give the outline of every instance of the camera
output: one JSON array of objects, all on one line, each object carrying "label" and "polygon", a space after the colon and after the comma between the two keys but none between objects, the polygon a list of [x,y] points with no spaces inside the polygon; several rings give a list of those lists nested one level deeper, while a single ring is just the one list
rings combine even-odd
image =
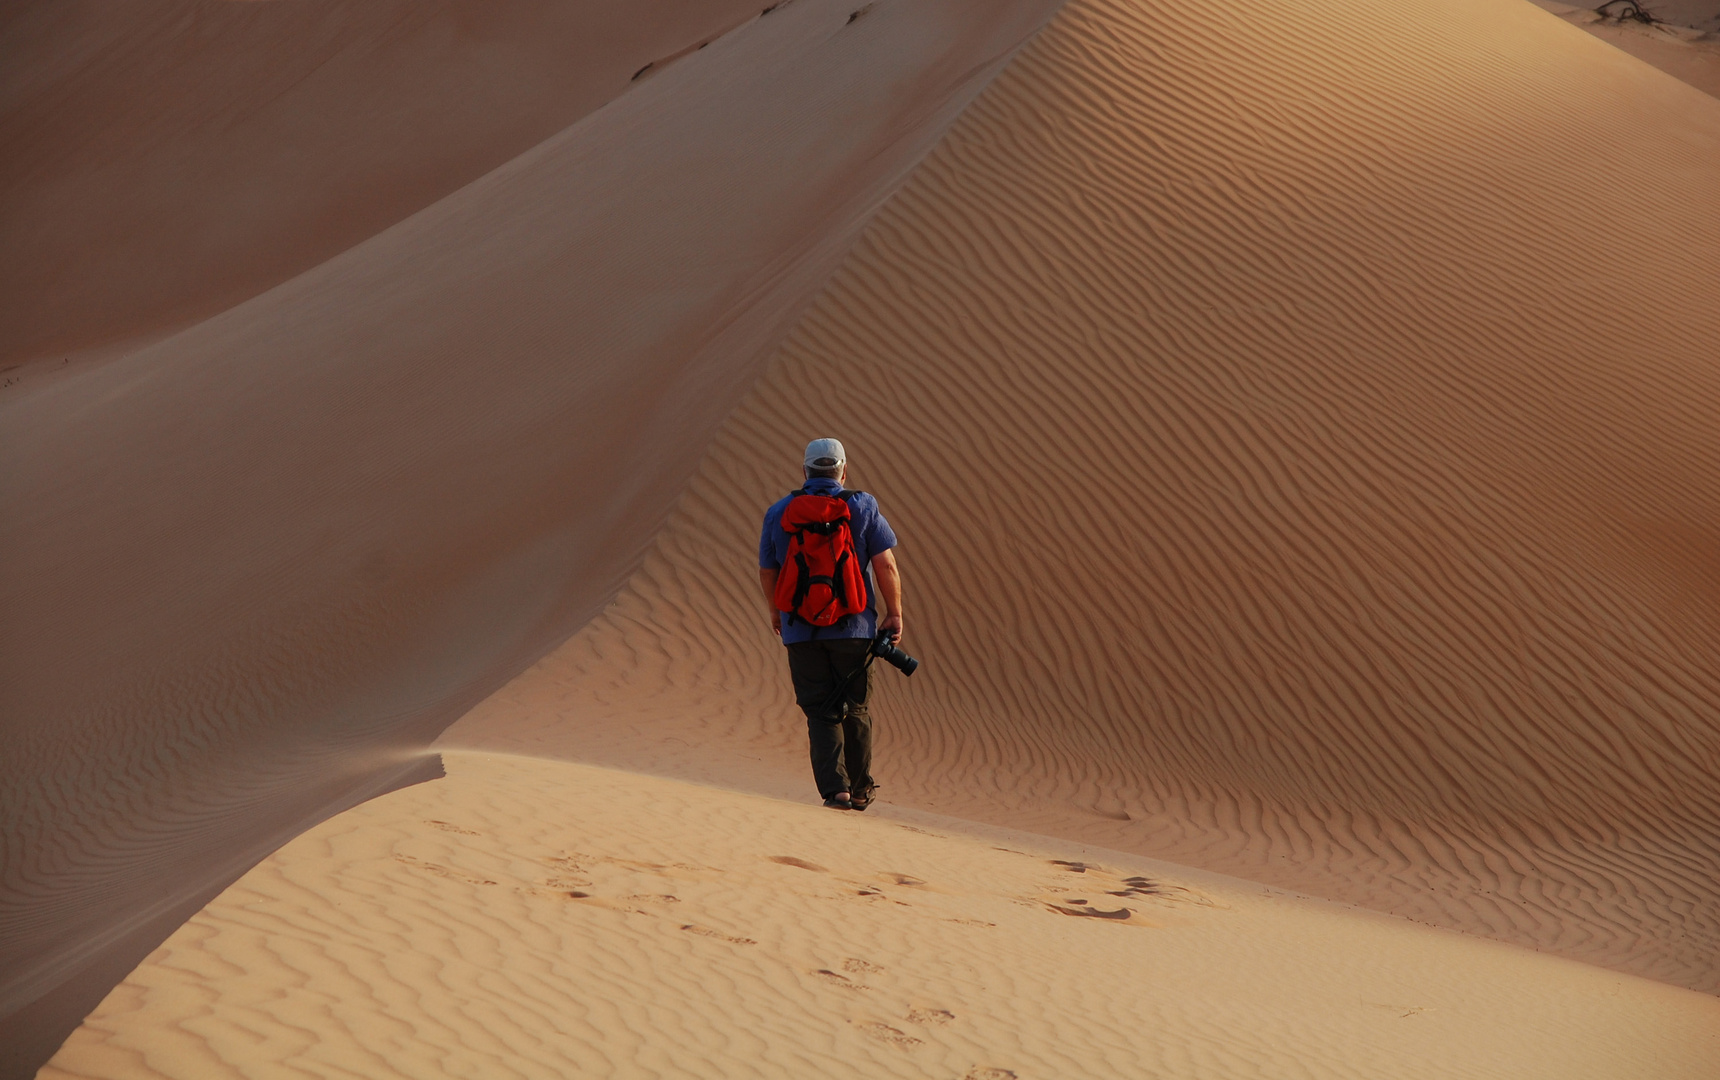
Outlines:
[{"label": "camera", "polygon": [[879,631],[870,648],[871,655],[885,661],[898,669],[905,675],[911,676],[919,665],[919,661],[894,645],[889,629]]}]

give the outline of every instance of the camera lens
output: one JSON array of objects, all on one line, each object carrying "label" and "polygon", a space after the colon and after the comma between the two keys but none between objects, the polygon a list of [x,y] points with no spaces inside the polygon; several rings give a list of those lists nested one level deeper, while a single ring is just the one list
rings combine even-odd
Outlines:
[{"label": "camera lens", "polygon": [[905,675],[912,675],[919,665],[919,661],[892,644],[888,631],[881,631],[873,643],[872,650],[874,655],[895,667]]}]

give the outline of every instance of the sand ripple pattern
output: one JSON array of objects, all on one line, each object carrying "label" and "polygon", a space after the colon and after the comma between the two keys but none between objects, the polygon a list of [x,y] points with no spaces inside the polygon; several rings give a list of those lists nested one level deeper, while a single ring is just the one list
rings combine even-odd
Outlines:
[{"label": "sand ripple pattern", "polygon": [[1028,836],[963,834],[925,816],[915,825],[584,766],[494,755],[449,754],[449,779],[385,796],[299,836],[193,918],[113,991],[39,1075],[43,1080],[261,1077],[710,1078],[899,1077],[905,1080],[1316,1077],[1611,1079],[1632,1074],[1692,1080],[1711,1075],[1706,1048],[1720,1002],[1683,990],[1154,863]]},{"label": "sand ripple pattern", "polygon": [[811,435],[838,433],[904,539],[911,642],[927,668],[882,690],[882,774],[892,798],[1191,862],[1706,990],[1720,991],[1720,673],[1715,668],[1720,562],[1720,104],[1534,10],[1466,1],[1387,6],[1348,0],[1238,6],[1083,0],[1068,7],[980,98],[875,223],[724,430],[650,560],[606,616],[502,695],[518,703],[543,686],[533,739],[616,716],[659,718],[692,743],[767,748],[786,761],[801,737],[751,577],[758,511],[791,485],[798,447]]}]

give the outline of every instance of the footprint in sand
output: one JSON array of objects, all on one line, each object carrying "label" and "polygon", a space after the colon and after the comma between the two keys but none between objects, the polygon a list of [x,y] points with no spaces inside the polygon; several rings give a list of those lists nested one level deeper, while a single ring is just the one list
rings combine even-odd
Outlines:
[{"label": "footprint in sand", "polygon": [[1148,898],[1175,903],[1188,903],[1206,907],[1216,907],[1220,906],[1207,897],[1184,887],[1153,881],[1138,874],[1121,879],[1122,889],[1106,891],[1108,895],[1126,898]]},{"label": "footprint in sand", "polygon": [[1108,895],[1123,897],[1138,897],[1159,896],[1163,895],[1163,890],[1160,886],[1146,878],[1137,875],[1122,879],[1125,889],[1108,892]]},{"label": "footprint in sand", "polygon": [[426,820],[422,823],[438,830],[467,836],[478,836],[483,834],[478,832],[460,827],[450,823],[438,820]]},{"label": "footprint in sand", "polygon": [[1051,865],[1062,867],[1069,872],[1085,874],[1089,869],[1098,870],[1102,868],[1078,861],[1058,860],[1049,860]]},{"label": "footprint in sand", "polygon": [[955,1018],[954,1014],[947,1010],[923,1008],[911,1008],[905,1017],[911,1023],[944,1025],[952,1022]]},{"label": "footprint in sand", "polygon": [[755,945],[759,943],[753,939],[726,934],[716,930],[694,924],[686,924],[681,926],[681,930],[705,937],[738,945]]},{"label": "footprint in sand", "polygon": [[[1048,860],[1050,864],[1067,873],[1078,873],[1088,877],[1086,886],[1105,895],[1126,899],[1146,899],[1161,903],[1188,903],[1209,907],[1219,906],[1209,898],[1183,887],[1156,881],[1138,874],[1121,877],[1115,872],[1094,864],[1067,860]],[[1096,907],[1089,899],[1064,897],[1046,904],[1050,909],[1064,915],[1097,917],[1123,921],[1129,919],[1133,909],[1127,907],[1112,909]],[[1069,889],[1067,882],[1039,885],[1041,892],[1066,893]]]},{"label": "footprint in sand", "polygon": [[1120,921],[1131,919],[1132,911],[1127,907],[1111,910],[1105,910],[1092,907],[1084,900],[1071,900],[1064,904],[1045,904],[1048,909],[1067,916],[1090,917]]},{"label": "footprint in sand", "polygon": [[1017,1074],[1011,1070],[993,1067],[977,1067],[964,1075],[963,1080],[1018,1080]]},{"label": "footprint in sand", "polygon": [[822,873],[829,873],[828,869],[817,864],[791,856],[769,856],[769,861],[780,864]]},{"label": "footprint in sand", "polygon": [[851,973],[860,974],[879,974],[886,969],[858,958],[848,958],[843,961],[843,969]]},{"label": "footprint in sand", "polygon": [[923,1044],[922,1040],[913,1037],[889,1025],[875,1022],[857,1024],[858,1029],[867,1036],[902,1049],[908,1049]]},{"label": "footprint in sand", "polygon": [[828,969],[820,969],[811,973],[824,980],[827,984],[844,989],[859,991],[869,989],[863,985],[855,983],[846,976]]}]

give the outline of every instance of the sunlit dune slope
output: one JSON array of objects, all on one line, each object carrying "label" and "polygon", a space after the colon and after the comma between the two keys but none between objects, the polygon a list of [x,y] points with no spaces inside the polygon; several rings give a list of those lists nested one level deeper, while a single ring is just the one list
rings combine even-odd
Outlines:
[{"label": "sunlit dune slope", "polygon": [[1720,1035],[1720,1001],[1680,989],[1126,855],[922,815],[856,815],[580,765],[477,754],[449,754],[448,779],[389,795],[316,827],[267,859],[181,928],[107,997],[41,1073],[42,1080],[141,1080],[272,1076],[780,1078],[827,1076],[951,1080],[1133,1079],[1238,1080],[1246,1077],[1707,1080]]},{"label": "sunlit dune slope", "polygon": [[7,772],[0,805],[0,1077],[34,1066],[148,949],[244,868],[319,818],[414,774],[419,747],[476,702],[586,622],[632,573],[719,425],[872,213],[1020,43],[1050,16],[1050,0],[900,5],[855,18],[844,0],[798,0],[641,80],[622,97],[447,198],[280,286],[140,351],[44,385],[11,386],[0,407],[0,705]]},{"label": "sunlit dune slope", "polygon": [[622,92],[641,65],[715,36],[759,12],[753,0],[615,2],[420,3],[413,0],[295,0],[291,3],[137,0],[123,4],[26,0],[0,14],[0,261],[0,365],[187,325],[263,291],[382,230],[519,154]]},{"label": "sunlit dune slope", "polygon": [[719,437],[645,567],[600,620],[449,731],[449,744],[512,746],[706,777],[800,776],[803,734],[751,569],[761,508],[792,485],[803,439],[838,434],[903,538],[909,645],[926,663],[912,680],[881,676],[879,773],[888,799],[1152,853],[1710,991],[1720,990],[1720,609],[1720,104],[1533,9],[1459,0],[1409,5],[1342,0],[1233,6],[1081,0],[1063,12],[969,110],[873,225]]}]

